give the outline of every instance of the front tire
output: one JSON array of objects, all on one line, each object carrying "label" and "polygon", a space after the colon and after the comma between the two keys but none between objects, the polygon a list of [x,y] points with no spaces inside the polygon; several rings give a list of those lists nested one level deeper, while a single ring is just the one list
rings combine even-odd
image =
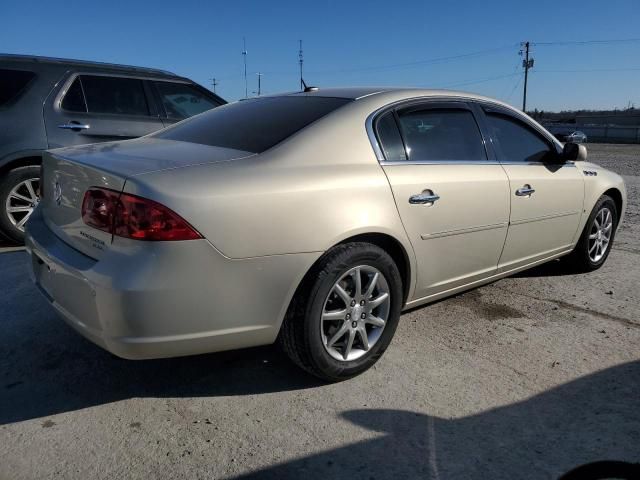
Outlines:
[{"label": "front tire", "polygon": [[615,235],[618,222],[618,214],[616,205],[612,198],[607,195],[602,195],[596,203],[586,223],[580,238],[573,252],[569,255],[568,260],[574,270],[580,272],[589,272],[599,269],[605,262],[611,250]]},{"label": "front tire", "polygon": [[24,226],[39,201],[39,165],[28,165],[11,169],[0,180],[0,230],[10,240],[22,244],[24,240]]},{"label": "front tire", "polygon": [[326,381],[342,381],[364,372],[378,361],[390,343],[398,324],[403,301],[402,282],[398,268],[391,257],[382,249],[372,244],[359,242],[339,245],[327,252],[305,278],[293,299],[282,326],[278,340],[283,349],[292,361],[308,372]]}]

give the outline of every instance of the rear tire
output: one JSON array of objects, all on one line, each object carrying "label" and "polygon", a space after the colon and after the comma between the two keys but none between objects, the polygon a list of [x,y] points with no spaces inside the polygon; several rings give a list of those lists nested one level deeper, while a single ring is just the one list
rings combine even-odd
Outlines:
[{"label": "rear tire", "polygon": [[616,205],[612,198],[606,195],[602,195],[596,203],[586,223],[580,238],[574,250],[567,258],[568,263],[573,270],[579,272],[589,272],[599,269],[605,262],[611,250],[615,235],[618,222],[618,214]]},{"label": "rear tire", "polygon": [[39,165],[28,165],[9,170],[0,180],[0,229],[4,235],[11,241],[21,244],[24,242],[24,223],[35,207],[39,199],[32,194],[31,190],[37,190],[39,181],[40,169]]},{"label": "rear tire", "polygon": [[336,246],[327,252],[306,276],[296,293],[287,313],[277,341],[292,361],[311,374],[326,381],[335,382],[353,377],[365,371],[378,361],[390,343],[398,324],[403,302],[402,280],[398,268],[390,256],[382,249],[372,244],[359,242]]}]

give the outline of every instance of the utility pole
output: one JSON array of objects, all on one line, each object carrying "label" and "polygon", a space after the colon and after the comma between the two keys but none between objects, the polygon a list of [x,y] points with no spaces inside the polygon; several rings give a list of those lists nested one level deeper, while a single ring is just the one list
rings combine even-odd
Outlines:
[{"label": "utility pole", "polygon": [[299,50],[298,55],[299,59],[300,79],[300,87],[301,91],[304,90],[303,71],[303,55],[302,44],[302,40],[299,40]]},{"label": "utility pole", "polygon": [[260,96],[261,94],[261,78],[263,74],[259,72],[256,74],[258,77],[258,86],[257,95]]},{"label": "utility pole", "polygon": [[244,71],[245,93],[245,98],[248,98],[248,93],[247,72],[247,59],[246,40],[244,36],[243,39],[243,49],[242,53],[244,62]]},{"label": "utility pole", "polygon": [[[528,81],[528,70],[533,67],[534,63],[534,58],[529,59],[530,47],[530,42],[528,41],[521,44],[525,49],[525,58],[522,63],[525,73],[524,80],[523,103],[522,111],[526,114],[527,87]],[[520,50],[520,54],[522,55],[522,50]]]},{"label": "utility pole", "polygon": [[212,83],[213,93],[216,93],[216,86],[220,83],[218,82],[217,81],[215,77],[213,78],[212,79]]}]

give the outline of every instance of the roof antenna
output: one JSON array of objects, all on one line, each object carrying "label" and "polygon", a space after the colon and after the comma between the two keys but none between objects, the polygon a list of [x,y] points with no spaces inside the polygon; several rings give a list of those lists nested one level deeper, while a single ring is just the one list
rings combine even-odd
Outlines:
[{"label": "roof antenna", "polygon": [[314,86],[307,86],[307,85],[303,78],[301,76],[301,80],[300,78],[303,88],[304,86],[303,92],[307,93],[312,92],[314,92],[319,90],[319,88]]}]

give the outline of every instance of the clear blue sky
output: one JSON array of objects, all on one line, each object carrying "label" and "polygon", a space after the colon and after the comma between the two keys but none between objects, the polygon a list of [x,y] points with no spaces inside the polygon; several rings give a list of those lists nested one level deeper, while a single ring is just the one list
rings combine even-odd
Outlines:
[{"label": "clear blue sky", "polygon": [[[246,36],[250,92],[257,89],[257,71],[263,72],[263,92],[268,93],[298,89],[298,40],[303,39],[306,83],[320,86],[357,85],[399,85],[453,88],[481,93],[520,105],[522,93],[518,42],[560,42],[640,38],[640,0],[524,1],[517,0],[481,1],[342,1],[324,0],[219,2],[215,1],[92,1],[42,2],[3,0],[1,8],[0,51],[74,58],[157,67],[189,77],[210,88],[210,78],[219,78],[218,93],[230,100],[244,97],[242,38]],[[625,108],[630,101],[640,108],[640,42],[599,44],[532,46],[535,67],[531,71],[528,107],[549,110],[576,108]],[[434,62],[427,60],[493,50],[484,54]]]}]

